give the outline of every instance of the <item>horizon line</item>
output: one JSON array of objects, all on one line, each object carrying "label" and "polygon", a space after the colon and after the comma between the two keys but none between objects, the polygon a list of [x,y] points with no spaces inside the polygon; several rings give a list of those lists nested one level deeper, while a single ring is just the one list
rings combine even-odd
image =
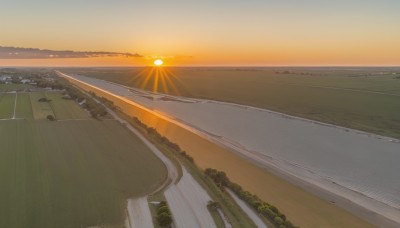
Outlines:
[{"label": "horizon line", "polygon": [[[216,67],[231,68],[271,68],[278,67],[276,68],[304,67],[321,67],[325,68],[329,67],[342,68],[347,67],[376,68],[400,68],[400,65],[236,65],[238,66],[232,65],[196,65],[180,66],[176,66],[170,65],[172,66],[163,66],[163,68],[183,68],[194,67],[200,68],[207,67],[212,68]],[[132,66],[122,65],[97,66],[96,65],[76,66],[45,66],[47,65],[39,66],[30,65],[24,66],[0,66],[0,70],[2,68],[134,68],[155,67],[151,65],[136,65]]]}]

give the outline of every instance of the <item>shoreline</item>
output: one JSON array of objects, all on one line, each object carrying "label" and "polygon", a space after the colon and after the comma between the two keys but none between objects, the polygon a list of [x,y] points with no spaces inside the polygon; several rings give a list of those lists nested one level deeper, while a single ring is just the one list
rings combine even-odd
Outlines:
[{"label": "shoreline", "polygon": [[[176,118],[172,118],[164,113],[158,113],[153,109],[145,107],[147,110],[154,114],[188,130],[195,134],[221,146],[239,155],[243,158],[251,161],[254,165],[258,165],[285,180],[325,200],[332,202],[342,208],[349,211],[358,216],[374,224],[378,223],[386,227],[398,226],[399,222],[392,221],[388,216],[388,212],[384,207],[390,207],[382,203],[375,209],[376,212],[366,207],[365,202],[354,202],[345,198],[345,195],[339,184],[333,185],[337,190],[333,189],[332,184],[327,183],[319,184],[319,180],[311,178],[307,179],[304,175],[295,175],[281,167],[287,167],[282,161],[271,159],[264,159],[268,156],[253,151],[249,151],[219,137],[201,129],[195,127]],[[223,102],[185,98],[185,100],[195,100],[200,102],[204,101],[236,106],[255,109],[259,111],[265,111],[285,118],[292,118],[317,124],[322,124],[326,126],[338,128],[345,130],[350,130],[364,135],[377,137],[382,140],[387,138],[386,137],[373,134],[356,130],[328,124],[288,115],[268,110]],[[355,196],[362,198],[361,201],[369,201],[367,197],[357,192],[347,189],[348,198]],[[141,108],[144,108],[142,104],[138,104],[129,97],[116,95],[118,97],[131,102],[128,102]],[[380,201],[370,199],[372,207],[377,207],[375,204]],[[127,87],[113,83],[112,84],[135,90],[135,88]],[[96,89],[98,87],[88,84]],[[163,97],[175,97],[167,95]],[[154,94],[146,91],[147,94]],[[81,80],[74,78],[76,80],[82,82]],[[371,205],[367,202],[368,207]],[[111,82],[103,81],[107,83]],[[400,211],[394,211],[399,213]],[[89,84],[84,82],[82,83]]]}]

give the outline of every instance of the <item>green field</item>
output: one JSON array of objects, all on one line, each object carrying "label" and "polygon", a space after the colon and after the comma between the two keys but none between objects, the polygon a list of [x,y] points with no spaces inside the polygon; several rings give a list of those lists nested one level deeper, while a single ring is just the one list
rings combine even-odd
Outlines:
[{"label": "green field", "polygon": [[398,68],[358,68],[354,69],[336,68],[248,68],[244,69],[222,68],[182,68],[174,69],[170,68],[165,70],[166,74],[163,79],[159,77],[156,88],[154,86],[156,75],[150,74],[149,69],[133,68],[105,68],[103,69],[64,69],[65,73],[72,72],[135,87],[162,92],[175,95],[224,101],[264,108],[301,117],[393,137],[400,138],[400,76]]},{"label": "green field", "polygon": [[[122,227],[126,214],[126,200],[131,197],[144,195],[154,190],[166,177],[166,169],[162,163],[143,143],[120,124],[114,120],[97,120],[87,118],[83,110],[77,111],[80,107],[72,101],[62,100],[60,94],[48,94],[54,107],[55,113],[68,109],[73,110],[62,114],[66,121],[33,120],[34,112],[43,112],[39,105],[32,104],[44,94],[36,93],[18,93],[17,116],[26,119],[8,120],[0,121],[0,227],[60,228],[99,226]],[[8,103],[0,103],[0,110],[6,107]],[[70,118],[85,117],[84,119],[75,120]]]},{"label": "green field", "polygon": [[22,84],[0,84],[0,92],[5,92],[16,91],[22,91],[34,88],[32,85]]},{"label": "green field", "polygon": [[[58,120],[89,119],[89,116],[87,112],[77,105],[75,101],[71,100],[62,99],[63,95],[59,92],[20,92],[16,93],[4,93],[0,94],[0,119],[8,119],[12,118],[14,113],[15,97],[17,96],[16,100],[17,100],[15,111],[16,115],[15,116],[16,118],[31,119],[42,120],[46,119],[47,115],[53,115]],[[46,98],[50,100],[49,102],[41,102],[37,101],[41,98]]]},{"label": "green field", "polygon": [[15,94],[13,93],[5,93],[1,94],[0,92],[0,119],[9,119],[13,117],[14,112],[15,98]]},{"label": "green field", "polygon": [[76,105],[75,101],[71,100],[62,99],[62,94],[58,92],[46,92],[45,95],[47,99],[52,100],[49,103],[54,113],[57,120],[74,119],[85,119],[89,118],[89,117],[88,113],[77,105]]},{"label": "green field", "polygon": [[17,96],[16,116],[16,118],[33,119],[33,115],[30,97],[29,93],[18,93]]},{"label": "green field", "polygon": [[55,116],[55,115],[52,108],[50,104],[50,102],[39,102],[39,99],[44,98],[46,98],[45,92],[35,92],[33,93],[29,93],[30,97],[31,104],[33,112],[34,119],[36,120],[40,120],[47,119],[45,118],[49,115]]},{"label": "green field", "polygon": [[165,178],[165,170],[162,163],[136,138],[120,125],[114,121],[110,120],[101,122],[93,120],[81,121],[57,122],[17,120],[19,121],[4,121],[0,123],[0,180],[2,188],[0,190],[0,227],[76,227],[105,224],[121,224],[124,218],[125,200],[129,197],[144,195],[152,189]]}]

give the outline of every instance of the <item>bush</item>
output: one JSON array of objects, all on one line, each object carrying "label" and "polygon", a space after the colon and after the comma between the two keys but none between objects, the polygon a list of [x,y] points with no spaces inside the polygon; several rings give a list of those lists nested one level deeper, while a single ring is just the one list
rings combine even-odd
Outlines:
[{"label": "bush", "polygon": [[160,226],[170,226],[172,222],[172,218],[170,214],[164,212],[159,214],[158,214],[157,218],[157,222],[158,222]]},{"label": "bush", "polygon": [[170,226],[172,223],[172,218],[171,213],[167,204],[165,201],[161,201],[158,206],[157,211],[157,218],[156,218],[159,225],[163,227],[170,227]]},{"label": "bush", "polygon": [[274,206],[270,206],[270,209],[277,214],[279,213],[279,210]]},{"label": "bush", "polygon": [[295,226],[288,220],[287,219],[284,223],[284,225],[288,228],[294,228]]},{"label": "bush", "polygon": [[283,223],[283,222],[282,218],[281,218],[277,216],[274,218],[274,222],[278,225],[284,224]]},{"label": "bush", "polygon": [[40,102],[46,102],[50,101],[46,98],[41,98],[37,100]]},{"label": "bush", "polygon": [[56,118],[52,115],[47,115],[47,117],[46,118],[51,121],[54,121],[55,119]]},{"label": "bush", "polygon": [[262,212],[263,215],[269,218],[273,219],[277,216],[276,215],[273,211],[268,208],[265,208]]},{"label": "bush", "polygon": [[220,208],[220,206],[219,202],[211,201],[209,201],[208,204],[208,206],[214,209]]},{"label": "bush", "polygon": [[170,211],[167,205],[163,205],[165,206],[159,206],[157,212],[158,214],[165,213],[170,214]]},{"label": "bush", "polygon": [[164,145],[168,146],[170,149],[179,154],[184,158],[191,162],[192,163],[194,163],[194,159],[184,151],[182,150],[178,144],[172,142],[167,138],[166,137],[161,135],[155,128],[149,127],[143,123],[136,117],[132,117],[133,121],[138,125],[144,129],[147,133],[148,134],[153,137]]}]

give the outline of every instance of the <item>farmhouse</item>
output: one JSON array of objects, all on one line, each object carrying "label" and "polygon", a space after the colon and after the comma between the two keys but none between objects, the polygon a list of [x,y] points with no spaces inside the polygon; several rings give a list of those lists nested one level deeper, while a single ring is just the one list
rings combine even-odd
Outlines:
[{"label": "farmhouse", "polygon": [[31,82],[31,80],[29,79],[22,79],[20,82],[24,84],[27,84]]}]

